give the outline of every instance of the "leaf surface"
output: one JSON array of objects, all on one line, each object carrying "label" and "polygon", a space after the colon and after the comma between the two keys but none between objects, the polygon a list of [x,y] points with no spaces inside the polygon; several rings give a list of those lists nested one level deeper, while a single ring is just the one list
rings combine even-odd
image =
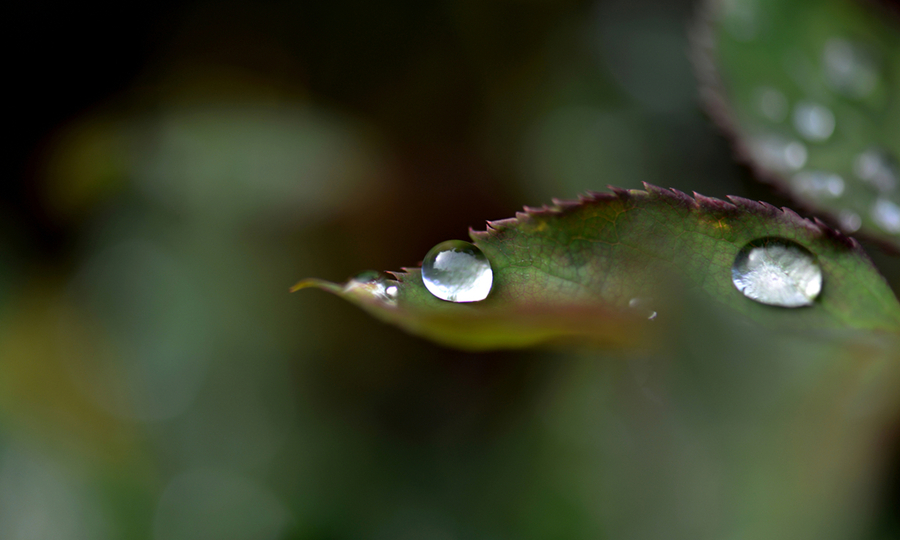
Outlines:
[{"label": "leaf surface", "polygon": [[696,62],[706,104],[717,122],[732,134],[739,157],[750,164],[760,177],[773,183],[802,206],[828,218],[846,233],[859,232],[900,250],[900,37],[900,23],[892,12],[880,12],[877,3],[846,0],[735,0],[710,2],[695,34]]},{"label": "leaf surface", "polygon": [[[668,320],[691,315],[682,302],[686,296],[699,297],[758,324],[812,333],[847,328],[900,333],[900,304],[856,241],[817,222],[806,220],[789,210],[736,197],[726,201],[645,185],[646,191],[613,189],[611,193],[593,193],[576,202],[556,201],[553,206],[519,212],[515,218],[489,222],[487,230],[469,234],[491,263],[494,279],[492,291],[484,301],[468,303],[445,302],[433,296],[424,286],[419,267],[393,273],[397,281],[381,278],[352,279],[342,286],[319,280],[302,280],[293,290],[311,286],[326,289],[364,308],[378,318],[445,345],[474,350],[529,346],[548,341],[577,338],[614,346],[651,346]],[[781,239],[797,243],[814,255],[822,271],[823,289],[810,307],[790,308],[765,305],[747,298],[732,282],[732,265],[745,245],[761,239]]]}]

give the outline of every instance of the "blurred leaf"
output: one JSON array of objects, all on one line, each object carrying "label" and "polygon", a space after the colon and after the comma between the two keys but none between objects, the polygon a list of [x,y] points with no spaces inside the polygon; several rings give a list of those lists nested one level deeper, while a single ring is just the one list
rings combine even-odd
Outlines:
[{"label": "blurred leaf", "polygon": [[68,316],[87,324],[83,313],[75,313],[73,308],[53,285],[43,284],[45,291],[27,283],[11,300],[9,308],[0,315],[0,424],[66,449],[78,456],[85,456],[112,464],[135,466],[140,441],[134,424],[118,421],[97,407],[74,382],[69,364],[75,358],[93,358],[104,345],[90,332],[76,333],[65,336],[59,331],[61,317]]},{"label": "blurred leaf", "polygon": [[253,219],[263,215],[294,219],[299,213],[308,219],[329,214],[348,202],[338,194],[349,193],[354,197],[366,195],[366,181],[379,171],[380,165],[355,124],[333,113],[295,104],[270,105],[209,104],[204,106],[174,107],[148,119],[138,130],[137,140],[141,149],[132,165],[136,182],[152,198],[172,208],[218,220]]},{"label": "blurred leaf", "polygon": [[70,122],[54,134],[48,144],[47,155],[43,162],[44,185],[42,191],[43,198],[51,213],[61,218],[73,218],[87,216],[98,203],[113,196],[125,186],[129,171],[129,147],[126,135],[127,129],[123,121],[108,113],[98,113]]},{"label": "blurred leaf", "polygon": [[720,125],[733,134],[738,154],[762,176],[788,193],[805,207],[828,216],[847,233],[860,232],[900,248],[900,122],[900,34],[897,20],[878,10],[876,3],[845,0],[725,0],[711,1],[696,34],[698,68],[708,108]]},{"label": "blurred leaf", "polygon": [[100,204],[132,184],[148,200],[179,213],[227,223],[259,222],[261,215],[274,222],[321,219],[371,195],[373,181],[384,170],[377,150],[353,119],[297,101],[244,103],[224,101],[190,105],[162,101],[154,111],[126,114],[112,108],[71,121],[50,139],[42,167],[42,196],[55,218],[67,219],[88,216]]},{"label": "blurred leaf", "polygon": [[[634,345],[647,342],[661,321],[672,320],[685,311],[677,302],[684,293],[697,293],[767,326],[806,332],[843,328],[900,331],[900,304],[857,243],[817,222],[806,221],[790,211],[732,196],[730,203],[699,195],[695,197],[645,184],[647,191],[614,189],[612,193],[596,193],[575,202],[557,201],[553,207],[529,209],[512,219],[489,222],[487,231],[470,234],[491,263],[494,285],[488,297],[481,302],[455,303],[437,299],[424,286],[420,269],[407,269],[395,274],[397,281],[369,276],[352,279],[342,286],[318,280],[302,280],[293,290],[313,286],[328,290],[356,304],[382,320],[441,343],[467,349],[485,349],[528,346],[554,339],[580,337],[610,345]],[[744,296],[733,283],[732,265],[749,243],[771,239],[793,242],[808,250],[821,268],[823,289],[811,306],[794,309],[761,304]]]}]

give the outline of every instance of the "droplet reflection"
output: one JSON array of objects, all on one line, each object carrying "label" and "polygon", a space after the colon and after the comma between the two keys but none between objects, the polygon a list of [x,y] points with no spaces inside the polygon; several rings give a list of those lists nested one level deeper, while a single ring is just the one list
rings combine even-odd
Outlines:
[{"label": "droplet reflection", "polygon": [[452,302],[473,302],[485,299],[491,290],[493,275],[490,263],[485,255],[474,245],[463,241],[451,240],[439,244],[430,250],[423,261],[422,272],[423,281],[427,289],[438,298]]},{"label": "droplet reflection", "polygon": [[396,284],[391,284],[392,280],[385,273],[372,270],[367,270],[360,273],[348,280],[344,286],[344,291],[347,292],[359,289],[363,289],[373,297],[389,305],[395,305],[398,292],[398,288]]},{"label": "droplet reflection", "polygon": [[822,274],[821,269],[814,255],[798,244],[787,240],[771,238],[764,238],[749,243],[738,254],[732,268],[732,280],[737,289],[747,297],[758,302],[768,305],[793,308],[812,305],[822,289]]},{"label": "droplet reflection", "polygon": [[629,300],[628,304],[629,308],[637,310],[645,314],[648,320],[655,320],[658,315],[657,311],[650,309],[649,307],[652,302],[652,298],[634,297]]}]

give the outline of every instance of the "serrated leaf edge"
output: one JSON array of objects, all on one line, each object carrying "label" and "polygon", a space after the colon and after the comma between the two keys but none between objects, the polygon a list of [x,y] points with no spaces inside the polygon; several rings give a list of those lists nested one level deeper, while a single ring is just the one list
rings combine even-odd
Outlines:
[{"label": "serrated leaf edge", "polygon": [[[692,212],[723,214],[748,212],[783,221],[792,226],[805,229],[813,235],[822,236],[842,246],[869,261],[868,255],[856,239],[845,234],[817,218],[809,219],[803,217],[788,207],[779,208],[763,201],[756,201],[737,196],[727,196],[728,201],[706,196],[695,192],[692,196],[673,188],[664,188],[643,182],[644,190],[626,189],[614,186],[608,186],[609,192],[588,192],[578,196],[577,200],[552,199],[552,204],[539,207],[525,207],[512,218],[487,221],[485,230],[481,231],[469,228],[469,236],[477,244],[490,238],[506,229],[519,226],[525,221],[538,217],[560,217],[593,205],[605,204],[615,200],[650,200],[659,199],[682,207]],[[400,271],[387,272],[403,282],[405,277],[420,271],[421,267],[402,267]]]}]

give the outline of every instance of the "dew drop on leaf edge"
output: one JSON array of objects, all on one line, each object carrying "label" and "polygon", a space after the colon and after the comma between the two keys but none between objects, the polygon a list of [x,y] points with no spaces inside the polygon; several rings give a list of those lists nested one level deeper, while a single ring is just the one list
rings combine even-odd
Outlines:
[{"label": "dew drop on leaf edge", "polygon": [[369,295],[389,305],[395,305],[397,297],[398,291],[395,281],[383,272],[372,270],[367,270],[357,274],[346,282],[344,286],[344,291],[347,292],[357,289],[363,289],[367,291]]},{"label": "dew drop on leaf edge", "polygon": [[361,283],[370,283],[382,278],[382,272],[374,270],[365,270],[358,273],[350,279],[353,281]]},{"label": "dew drop on leaf edge", "polygon": [[471,243],[457,240],[449,240],[436,245],[426,255],[422,265],[422,278],[426,289],[439,299],[452,302],[474,302],[484,300],[492,288],[493,274],[490,262],[480,249]]},{"label": "dew drop on leaf edge", "polygon": [[812,305],[822,290],[822,275],[821,268],[814,255],[805,248],[795,242],[778,238],[764,238],[749,242],[736,256],[732,269],[732,280],[735,286],[744,296],[760,303],[775,306],[792,308]]}]

